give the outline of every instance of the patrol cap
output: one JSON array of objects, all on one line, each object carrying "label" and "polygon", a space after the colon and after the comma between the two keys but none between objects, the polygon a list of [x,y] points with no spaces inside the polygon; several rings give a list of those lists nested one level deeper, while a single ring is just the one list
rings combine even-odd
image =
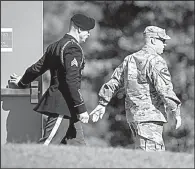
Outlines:
[{"label": "patrol cap", "polygon": [[71,19],[74,23],[75,25],[79,27],[83,30],[88,30],[86,31],[93,29],[95,26],[95,20],[92,18],[86,16],[82,14],[75,14]]},{"label": "patrol cap", "polygon": [[161,38],[167,40],[168,39],[172,39],[166,34],[165,29],[159,28],[161,27],[153,26],[147,26],[144,31],[144,35],[148,37],[152,37]]}]

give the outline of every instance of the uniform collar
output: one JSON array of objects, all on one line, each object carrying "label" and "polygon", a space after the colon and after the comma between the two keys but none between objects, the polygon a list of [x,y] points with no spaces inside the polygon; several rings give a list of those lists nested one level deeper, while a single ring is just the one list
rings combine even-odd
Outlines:
[{"label": "uniform collar", "polygon": [[73,36],[68,34],[67,32],[64,36],[64,38],[74,39],[77,43],[79,42],[73,37]]},{"label": "uniform collar", "polygon": [[154,48],[148,45],[146,45],[141,49],[148,52],[152,54],[157,54]]},{"label": "uniform collar", "polygon": [[73,39],[77,44],[80,48],[82,52],[83,57],[84,57],[84,53],[82,47],[81,46],[75,38],[71,35],[67,33],[66,33],[63,38]]}]

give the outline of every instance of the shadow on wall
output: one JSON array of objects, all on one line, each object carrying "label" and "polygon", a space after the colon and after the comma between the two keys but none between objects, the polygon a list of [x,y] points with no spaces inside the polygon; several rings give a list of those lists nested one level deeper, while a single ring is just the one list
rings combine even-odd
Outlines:
[{"label": "shadow on wall", "polygon": [[1,144],[3,144],[11,142],[19,143],[30,142],[37,142],[40,137],[41,137],[42,133],[42,120],[41,115],[32,110],[35,105],[30,103],[30,97],[24,96],[20,97],[16,96],[2,96],[1,99]]}]

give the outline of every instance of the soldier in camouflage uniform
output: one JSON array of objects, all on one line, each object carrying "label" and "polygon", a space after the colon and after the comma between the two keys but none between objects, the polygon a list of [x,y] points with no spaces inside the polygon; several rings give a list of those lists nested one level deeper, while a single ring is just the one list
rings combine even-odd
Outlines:
[{"label": "soldier in camouflage uniform", "polygon": [[102,118],[105,112],[105,107],[109,102],[114,94],[120,89],[124,87],[125,91],[125,108],[127,121],[134,136],[135,140],[135,147],[147,151],[164,151],[165,149],[164,142],[162,137],[163,129],[163,124],[167,122],[167,113],[169,112],[173,113],[176,120],[176,129],[181,126],[180,107],[181,103],[173,90],[173,86],[171,82],[171,77],[165,60],[159,55],[163,53],[164,46],[166,46],[165,41],[171,38],[166,33],[164,29],[154,26],[147,26],[144,32],[145,42],[145,46],[137,52],[127,56],[122,63],[116,68],[109,81],[102,86],[99,93],[100,98],[98,106],[91,112],[93,122],[97,122],[99,118]]}]

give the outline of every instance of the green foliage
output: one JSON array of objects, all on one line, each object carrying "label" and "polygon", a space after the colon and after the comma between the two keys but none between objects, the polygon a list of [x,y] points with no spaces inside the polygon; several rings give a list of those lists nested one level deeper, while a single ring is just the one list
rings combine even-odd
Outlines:
[{"label": "green foliage", "polygon": [[[87,107],[89,112],[93,110],[97,104],[98,98],[98,92],[102,84],[108,80],[113,71],[121,62],[126,56],[140,49],[143,45],[143,32],[145,27],[149,25],[155,25],[166,29],[171,38],[167,45],[165,53],[161,56],[167,61],[172,78],[175,92],[182,102],[182,111],[183,123],[181,128],[177,131],[173,130],[172,125],[173,120],[166,126],[164,136],[166,144],[168,150],[175,151],[184,151],[191,152],[194,148],[194,1],[65,1],[44,1],[44,49],[52,42],[60,38],[68,31],[70,18],[73,14],[78,12],[86,14],[96,19],[96,27],[91,32],[91,36],[83,46],[86,59],[86,66],[83,75],[82,90]],[[107,114],[102,121],[95,124],[91,124],[84,125],[86,137],[93,136],[99,139],[103,139],[112,146],[128,146],[132,144],[131,137],[127,132],[128,126],[126,122],[124,114],[121,108],[123,104],[121,100],[116,100],[108,107]],[[93,130],[88,129],[93,126]],[[118,127],[123,125],[123,129]],[[46,83],[49,80],[45,79]]]}]

